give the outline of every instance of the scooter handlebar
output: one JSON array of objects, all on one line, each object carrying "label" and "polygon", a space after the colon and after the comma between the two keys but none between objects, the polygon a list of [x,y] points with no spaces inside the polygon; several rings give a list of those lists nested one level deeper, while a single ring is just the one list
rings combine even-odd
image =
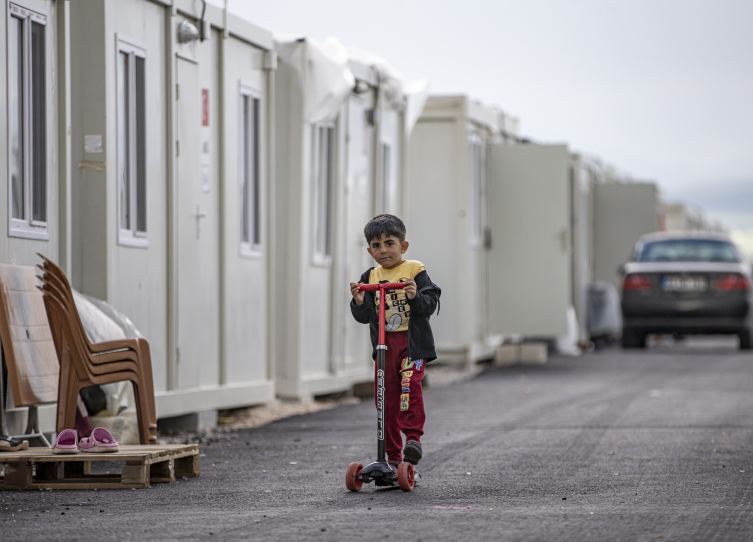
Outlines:
[{"label": "scooter handlebar", "polygon": [[392,290],[401,289],[405,288],[406,284],[401,282],[397,283],[392,283],[370,284],[359,284],[359,291],[374,291],[383,288],[387,290]]}]

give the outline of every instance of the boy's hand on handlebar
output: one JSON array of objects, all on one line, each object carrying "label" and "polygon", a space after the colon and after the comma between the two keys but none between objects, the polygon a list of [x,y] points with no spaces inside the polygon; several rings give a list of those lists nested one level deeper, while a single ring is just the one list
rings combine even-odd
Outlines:
[{"label": "boy's hand on handlebar", "polygon": [[365,291],[359,291],[359,283],[350,283],[351,293],[355,301],[356,305],[360,305],[364,302]]},{"label": "boy's hand on handlebar", "polygon": [[408,299],[413,299],[417,292],[417,288],[416,283],[414,279],[409,278],[403,281],[406,285],[404,289],[405,294]]}]

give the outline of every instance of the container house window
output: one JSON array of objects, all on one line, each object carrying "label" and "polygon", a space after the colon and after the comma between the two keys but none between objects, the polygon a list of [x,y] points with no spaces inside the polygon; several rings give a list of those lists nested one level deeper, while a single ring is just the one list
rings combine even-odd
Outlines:
[{"label": "container house window", "polygon": [[314,263],[329,263],[332,254],[334,192],[334,161],[335,129],[333,125],[316,125],[314,129],[313,148],[313,154],[314,236]]},{"label": "container house window", "polygon": [[47,152],[46,69],[46,15],[9,3],[7,72],[9,127],[8,170],[9,176],[9,236],[43,239],[49,239],[47,212],[47,171],[46,156]]},{"label": "container house window", "polygon": [[382,159],[382,209],[384,213],[392,213],[396,211],[392,208],[392,202],[394,201],[395,183],[392,167],[391,146],[386,143],[381,143]]},{"label": "container house window", "polygon": [[482,242],[484,226],[484,217],[485,193],[487,169],[486,166],[486,154],[484,144],[481,138],[474,133],[469,140],[469,182],[470,180],[469,210],[470,242],[474,245],[478,245]]},{"label": "container house window", "polygon": [[241,91],[240,146],[240,174],[241,220],[241,253],[245,255],[260,255],[262,243],[261,220],[261,197],[260,142],[260,99],[259,94],[252,90],[244,87]]},{"label": "container house window", "polygon": [[146,93],[145,76],[146,50],[123,40],[119,40],[117,56],[117,152],[118,200],[119,245],[148,247],[147,226],[147,196],[145,99]]}]

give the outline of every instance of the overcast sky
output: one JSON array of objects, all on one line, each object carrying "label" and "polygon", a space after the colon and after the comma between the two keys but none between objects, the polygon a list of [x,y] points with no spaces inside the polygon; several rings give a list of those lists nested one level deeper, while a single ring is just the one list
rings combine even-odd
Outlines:
[{"label": "overcast sky", "polygon": [[[427,78],[433,93],[465,93],[488,104],[496,104],[520,118],[523,134],[541,142],[567,142],[573,150],[596,156],[639,179],[658,181],[667,200],[692,202],[749,240],[753,252],[753,0],[464,0],[382,0],[376,3],[353,0],[229,0],[230,11],[272,31],[323,39],[334,35],[344,43],[382,56],[408,79]],[[223,0],[209,0],[221,6]]]}]

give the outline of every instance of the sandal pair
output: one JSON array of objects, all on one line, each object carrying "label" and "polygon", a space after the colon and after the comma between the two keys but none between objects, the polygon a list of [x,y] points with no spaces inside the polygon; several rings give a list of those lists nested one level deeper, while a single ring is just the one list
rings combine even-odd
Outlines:
[{"label": "sandal pair", "polygon": [[0,452],[11,452],[20,451],[28,449],[29,445],[28,441],[6,435],[0,435]]},{"label": "sandal pair", "polygon": [[85,437],[78,441],[78,437],[76,431],[72,429],[65,429],[58,435],[51,451],[56,454],[75,454],[80,452],[89,453],[105,453],[116,452],[119,450],[119,446],[109,431],[100,427],[94,429],[89,437]]}]

